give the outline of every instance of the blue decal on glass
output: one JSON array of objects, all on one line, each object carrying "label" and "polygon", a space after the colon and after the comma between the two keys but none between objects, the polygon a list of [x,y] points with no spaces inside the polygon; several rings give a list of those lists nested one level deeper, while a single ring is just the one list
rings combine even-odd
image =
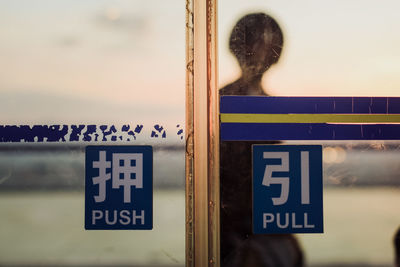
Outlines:
[{"label": "blue decal on glass", "polygon": [[400,124],[341,124],[307,123],[221,123],[220,129],[221,133],[221,140],[226,141],[253,140],[400,140]]},{"label": "blue decal on glass", "polygon": [[177,133],[178,137],[179,135],[181,140],[183,139],[183,129],[179,127],[181,126],[179,124],[175,126],[178,128],[179,128]]},{"label": "blue decal on glass", "polygon": [[314,145],[253,145],[253,231],[258,234],[265,233],[323,233],[323,208],[322,185],[322,147]]},{"label": "blue decal on glass", "polygon": [[160,133],[162,138],[166,138],[166,131],[165,131],[163,126],[161,126],[158,124],[154,125],[155,132],[154,129],[151,133],[151,137],[154,138],[158,138]]},{"label": "blue decal on glass", "polygon": [[276,97],[254,96],[221,96],[220,101],[220,112],[225,113],[278,114],[360,114],[400,114],[400,97]]},{"label": "blue decal on glass", "polygon": [[[144,127],[142,124],[138,124],[133,127],[127,124],[123,125],[119,129],[114,125],[102,125],[98,126],[93,124],[85,125],[82,124],[78,125],[36,125],[32,126],[26,125],[0,125],[0,142],[85,142],[132,141],[136,140],[139,135],[143,133]],[[153,126],[151,133],[151,137],[156,138],[160,137],[164,139],[167,138],[167,129],[159,124]],[[183,140],[183,129],[179,129],[177,134]]]},{"label": "blue decal on glass", "polygon": [[83,141],[92,141],[93,136],[91,135],[94,135],[94,141],[97,141],[98,136],[99,136],[96,132],[97,128],[96,125],[87,125],[87,129],[85,133],[82,135],[84,136]]},{"label": "blue decal on glass", "polygon": [[122,230],[126,229],[149,230],[153,229],[153,154],[151,146],[87,146],[86,152],[85,209],[85,229],[92,230]]}]

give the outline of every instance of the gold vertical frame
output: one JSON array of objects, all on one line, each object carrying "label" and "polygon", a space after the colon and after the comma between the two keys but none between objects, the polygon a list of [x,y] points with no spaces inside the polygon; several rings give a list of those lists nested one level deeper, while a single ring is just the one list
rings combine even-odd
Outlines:
[{"label": "gold vertical frame", "polygon": [[218,115],[219,107],[217,80],[217,0],[186,0],[186,57],[187,61],[186,72],[186,265],[198,267],[207,266],[219,266],[219,202],[219,119]]},{"label": "gold vertical frame", "polygon": [[194,105],[194,98],[193,94],[194,86],[194,27],[193,0],[186,0],[186,112],[185,116],[186,120],[185,127],[186,142],[185,163],[185,175],[186,179],[185,184],[186,199],[185,204],[186,222],[185,226],[186,230],[185,246],[186,254],[186,266],[191,267],[194,265],[194,235],[193,231],[194,227],[194,184],[193,180],[194,170],[194,139],[193,141],[194,121],[193,113]]},{"label": "gold vertical frame", "polygon": [[208,0],[206,8],[207,8],[207,75],[208,113],[208,200],[209,207],[208,210],[208,223],[209,227],[208,232],[209,241],[208,246],[208,250],[209,266],[220,267],[220,186],[219,173],[220,169],[219,158],[220,160],[219,151],[219,108],[218,85],[218,77],[217,24],[217,0]]}]

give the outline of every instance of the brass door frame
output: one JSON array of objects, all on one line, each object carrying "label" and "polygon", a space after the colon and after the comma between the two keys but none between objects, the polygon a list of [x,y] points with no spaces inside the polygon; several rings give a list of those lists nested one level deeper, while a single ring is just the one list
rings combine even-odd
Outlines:
[{"label": "brass door frame", "polygon": [[186,7],[186,144],[186,266],[202,267],[207,266],[220,266],[219,255],[220,240],[219,235],[219,117],[219,106],[217,82],[217,0],[186,0]]}]

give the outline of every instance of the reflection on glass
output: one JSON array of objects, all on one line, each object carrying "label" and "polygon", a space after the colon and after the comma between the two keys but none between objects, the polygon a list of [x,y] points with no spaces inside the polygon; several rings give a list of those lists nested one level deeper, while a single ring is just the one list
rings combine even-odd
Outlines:
[{"label": "reflection on glass", "polygon": [[[257,142],[229,142],[223,141],[221,145],[221,168],[220,172],[221,182],[221,266],[303,266],[303,257],[300,247],[296,239],[291,235],[284,234],[280,235],[252,235],[252,206],[251,184],[252,177],[251,146]],[[232,31],[229,42],[229,48],[236,58],[240,66],[242,75],[238,80],[220,89],[220,95],[267,95],[261,84],[263,74],[274,64],[278,62],[283,46],[283,34],[277,22],[271,17],[263,13],[247,14],[237,22]]]},{"label": "reflection on glass", "polygon": [[[400,53],[396,48],[400,43],[400,37],[394,29],[400,26],[400,17],[393,11],[400,7],[398,2],[390,0],[380,4],[371,1],[321,2],[312,0],[293,5],[287,1],[276,1],[268,2],[257,0],[245,2],[220,0],[219,16],[220,64],[219,75],[221,94],[238,94],[300,96],[399,96]],[[374,141],[362,142],[349,141],[333,142],[285,142],[285,144],[322,144],[324,165],[324,212],[325,234],[300,235],[296,236],[301,246],[305,264],[309,266],[392,266],[400,254],[399,249],[395,249],[396,239],[395,235],[400,226],[400,215],[398,208],[400,201],[400,185],[398,177],[400,163],[398,159],[399,145],[397,141],[389,142]],[[226,49],[226,41],[232,35],[231,30],[236,21],[250,11],[269,14],[278,19],[280,27],[284,30],[285,41],[278,64],[272,65],[265,75],[249,85],[240,81],[247,76],[243,61],[252,62],[251,56],[261,60],[264,52],[247,50],[247,57],[238,58],[236,54],[232,57],[232,48]],[[235,166],[232,176],[250,177],[250,155],[243,143],[241,154],[234,152],[232,143],[224,142],[221,146],[221,182],[224,190],[236,188],[229,193],[222,191],[222,198],[232,197],[227,203],[222,200],[221,214],[222,236],[228,227],[245,222],[224,222],[224,216],[236,216],[223,213],[236,207],[229,207],[230,203],[242,205],[242,216],[251,204],[239,203],[237,199],[246,199],[250,201],[249,191],[238,189],[244,184],[224,186],[224,178],[230,170],[223,166]],[[223,257],[233,252],[232,248],[222,244]],[[236,32],[243,36],[247,35],[244,30]],[[253,257],[250,264],[254,264],[259,258]],[[242,78],[231,83],[238,75]],[[261,252],[266,246],[259,246]],[[270,266],[266,263],[259,266]],[[236,59],[240,64],[237,68]],[[267,92],[260,90],[267,88]],[[246,254],[253,250],[246,250]]]}]

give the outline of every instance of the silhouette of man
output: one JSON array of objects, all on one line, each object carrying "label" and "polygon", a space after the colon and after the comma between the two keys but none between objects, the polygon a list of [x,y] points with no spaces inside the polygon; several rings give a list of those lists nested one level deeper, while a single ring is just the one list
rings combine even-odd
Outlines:
[{"label": "silhouette of man", "polygon": [[[286,234],[264,235],[252,235],[252,195],[251,181],[252,177],[251,148],[252,144],[264,144],[273,142],[249,142],[243,141],[235,142],[225,141],[220,144],[221,210],[221,266],[237,267],[250,266],[256,267],[261,266],[303,266],[303,258],[301,250],[294,236]],[[236,57],[240,66],[242,74],[239,79],[219,90],[220,95],[251,95],[268,96],[261,84],[263,74],[274,64],[278,62],[283,46],[283,34],[277,22],[271,17],[262,13],[248,14],[240,19],[232,30],[229,43],[230,50]]]}]

